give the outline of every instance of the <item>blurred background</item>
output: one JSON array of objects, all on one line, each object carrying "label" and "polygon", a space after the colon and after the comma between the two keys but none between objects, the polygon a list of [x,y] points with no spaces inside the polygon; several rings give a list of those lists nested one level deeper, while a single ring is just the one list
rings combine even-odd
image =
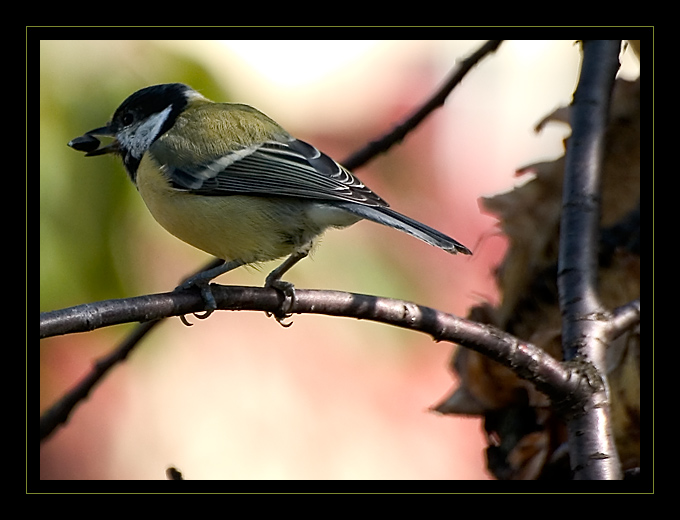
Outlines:
[{"label": "blurred background", "polygon": [[[76,408],[69,422],[41,446],[41,479],[165,479],[165,469],[173,464],[189,479],[485,479],[484,438],[479,419],[441,417],[427,410],[456,384],[446,366],[454,346],[416,333],[367,322],[321,316],[293,316],[294,325],[286,330],[260,312],[218,312],[188,329],[176,318],[162,324]],[[107,122],[116,107],[131,93],[151,83],[185,82],[213,100],[241,102],[256,106],[291,132],[340,161],[402,121],[439,87],[456,63],[481,46],[485,41],[61,41],[40,42],[40,303],[42,312],[94,301],[173,290],[180,280],[206,262],[208,256],[171,236],[152,219],[116,157],[87,158],[65,146],[69,140]],[[326,234],[316,252],[285,276],[298,287],[352,291],[408,300],[463,316],[474,303],[499,300],[492,275],[506,248],[492,217],[480,213],[477,198],[512,188],[517,167],[561,156],[568,127],[554,123],[536,135],[533,126],[556,107],[569,104],[579,73],[579,47],[572,41],[508,41],[471,71],[440,108],[399,145],[354,172],[395,209],[451,235],[474,251],[473,257],[452,256],[393,230],[368,222]],[[111,351],[133,327],[129,325],[41,341],[40,352],[40,411],[48,408],[91,369],[93,361]],[[260,286],[275,263],[227,273],[217,283]],[[638,61],[624,54],[623,77],[638,76]]]}]

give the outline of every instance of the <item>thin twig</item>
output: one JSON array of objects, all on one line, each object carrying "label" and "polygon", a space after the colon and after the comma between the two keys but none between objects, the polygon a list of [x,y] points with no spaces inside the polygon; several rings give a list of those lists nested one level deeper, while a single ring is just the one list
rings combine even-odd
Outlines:
[{"label": "thin twig", "polygon": [[[111,354],[95,362],[92,371],[87,375],[60,399],[41,415],[40,422],[40,438],[41,442],[48,438],[60,424],[65,424],[76,405],[87,397],[93,389],[115,365],[125,360],[132,350],[165,316],[161,316],[148,322],[142,319],[134,321],[142,321],[114,350]],[[93,330],[100,327],[103,314],[97,304],[87,304],[80,306],[79,310],[73,312],[73,308],[51,312],[41,313],[41,327],[40,339],[67,332],[59,332],[75,321],[81,324],[81,331]],[[196,273],[209,269],[223,262],[219,259],[213,259]]]},{"label": "thin twig", "polygon": [[608,340],[612,341],[628,330],[640,323],[640,299],[635,300],[615,309],[607,323],[606,331]]},{"label": "thin twig", "polygon": [[377,140],[370,142],[363,148],[349,156],[342,164],[349,169],[354,169],[364,164],[377,155],[386,151],[394,144],[402,141],[407,134],[416,127],[430,114],[436,109],[442,106],[455,86],[459,84],[469,71],[484,57],[498,48],[503,40],[490,40],[471,55],[456,65],[449,77],[438,91],[427,101],[403,122]]},{"label": "thin twig", "polygon": [[72,411],[77,404],[87,398],[92,390],[114,366],[123,361],[142,338],[158,324],[160,320],[142,323],[110,354],[96,361],[92,369],[77,385],[67,392],[64,396],[40,416],[40,439],[41,443],[50,436],[59,425],[65,424]]}]

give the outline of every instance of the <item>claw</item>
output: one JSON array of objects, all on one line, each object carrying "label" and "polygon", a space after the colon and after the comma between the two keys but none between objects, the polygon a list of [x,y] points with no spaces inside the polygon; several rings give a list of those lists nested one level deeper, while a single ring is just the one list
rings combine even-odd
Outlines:
[{"label": "claw", "polygon": [[287,328],[291,327],[293,325],[293,321],[288,322],[284,322],[287,318],[291,318],[292,314],[280,315],[273,313],[269,312],[265,312],[265,313],[267,317],[271,317],[273,316],[274,318],[282,327]]},{"label": "claw", "polygon": [[276,312],[272,313],[266,312],[267,316],[273,316],[280,325],[287,328],[293,325],[292,321],[286,323],[283,321],[292,316],[291,310],[296,300],[295,289],[294,285],[292,283],[276,279],[274,280],[267,280],[265,286],[273,288],[282,293],[284,298],[279,308]]},{"label": "claw", "polygon": [[268,316],[273,315],[279,324],[285,327],[291,327],[292,321],[288,323],[282,322],[293,314],[290,311],[296,301],[295,288],[292,283],[281,280],[282,275],[302,259],[308,255],[313,243],[309,242],[308,244],[293,253],[280,265],[267,276],[265,283],[265,287],[271,287],[277,290],[283,294],[284,299],[277,311],[273,313],[267,313]]},{"label": "claw", "polygon": [[[203,320],[208,318],[214,311],[212,310],[205,310],[203,314],[200,314],[196,312],[192,313],[197,319]],[[186,315],[179,315],[180,319],[184,325],[188,326],[189,327],[194,325],[186,319]]]},{"label": "claw", "polygon": [[289,314],[290,310],[295,302],[296,298],[295,289],[294,285],[292,283],[280,280],[274,280],[270,285],[270,287],[274,288],[283,293],[284,299],[279,310],[280,314]]},{"label": "claw", "polygon": [[[218,276],[245,264],[242,260],[237,260],[227,261],[229,262],[219,261],[217,265],[209,266],[204,270],[190,277],[178,286],[175,291],[189,290],[196,287],[200,289],[202,298],[205,304],[205,313],[201,315],[193,313],[196,318],[201,319],[206,319],[217,309],[217,305],[214,296],[210,287],[210,281],[214,278]],[[192,326],[184,315],[179,318],[187,326]]]},{"label": "claw", "polygon": [[[205,311],[203,314],[195,313],[191,313],[197,318],[202,320],[208,318],[217,308],[217,304],[210,288],[208,280],[194,280],[190,279],[178,286],[175,290],[189,290],[196,287],[200,289],[202,298],[205,305]],[[181,315],[180,319],[185,326],[192,326],[193,324],[188,321],[185,315]]]}]

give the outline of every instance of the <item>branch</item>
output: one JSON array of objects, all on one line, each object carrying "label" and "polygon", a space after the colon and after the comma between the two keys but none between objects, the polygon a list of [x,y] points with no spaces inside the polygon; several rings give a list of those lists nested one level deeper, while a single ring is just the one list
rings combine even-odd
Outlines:
[{"label": "branch", "polygon": [[126,359],[129,354],[142,338],[161,321],[157,320],[140,324],[123,342],[120,346],[109,355],[96,361],[92,370],[72,389],[67,393],[40,417],[40,438],[41,442],[48,438],[51,433],[60,425],[66,423],[71,412],[78,403],[86,398],[92,390],[114,366]]},{"label": "branch", "polygon": [[572,105],[571,116],[572,135],[567,143],[557,279],[558,283],[560,308],[562,312],[562,340],[565,360],[582,367],[589,375],[593,390],[592,396],[583,403],[583,412],[568,422],[571,465],[577,479],[621,479],[622,474],[609,420],[610,414],[605,369],[605,350],[607,342],[607,315],[597,295],[597,278],[602,159],[611,93],[619,63],[618,58],[621,44],[619,40],[583,41],[583,60],[581,74]]},{"label": "branch", "polygon": [[[291,311],[295,313],[325,314],[375,321],[429,334],[437,341],[453,342],[477,351],[514,370],[519,376],[532,382],[563,410],[569,409],[589,396],[588,378],[557,361],[538,347],[521,341],[504,331],[427,307],[395,299],[335,291],[307,290],[298,289]],[[179,315],[202,311],[204,306],[200,293],[192,290],[93,303],[41,314],[41,337],[84,331],[130,321],[153,320],[170,315]],[[41,417],[41,441],[51,434],[57,426],[65,422],[75,405],[87,396],[94,385],[116,363],[123,361],[137,342],[131,340],[122,345],[111,354],[96,363],[92,371],[73,389]],[[224,286],[212,284],[211,288],[220,309],[231,310],[253,310],[273,312],[280,308],[283,296],[272,288]],[[139,338],[144,332],[141,328],[154,326],[158,320],[141,325],[138,331]]]},{"label": "branch", "polygon": [[443,105],[449,94],[453,89],[478,62],[488,54],[495,51],[499,47],[503,40],[490,40],[471,55],[455,66],[449,78],[439,90],[417,110],[402,123],[398,125],[390,132],[378,139],[369,143],[363,148],[354,153],[341,163],[348,169],[354,169],[364,164],[377,155],[386,151],[394,144],[402,141],[407,134],[416,127],[432,112]]},{"label": "branch", "polygon": [[608,341],[612,341],[628,330],[640,323],[640,300],[637,299],[616,309],[612,312],[611,316],[606,325],[606,332]]},{"label": "branch", "polygon": [[[73,408],[80,400],[85,399],[92,389],[114,365],[125,359],[131,350],[155,325],[157,321],[171,315],[182,315],[202,310],[202,307],[189,309],[183,306],[186,302],[174,299],[175,292],[171,298],[165,299],[159,295],[83,305],[78,307],[45,313],[41,313],[41,338],[78,331],[88,331],[105,325],[135,321],[144,322],[109,356],[97,362],[92,372],[88,376],[41,417],[41,440],[45,439],[58,425],[66,421]],[[488,42],[457,66],[443,86],[410,117],[391,131],[354,154],[342,163],[347,167],[352,169],[362,165],[376,155],[387,150],[396,142],[400,141],[435,109],[443,104],[447,96],[471,69],[478,62],[487,54],[496,50],[502,41],[498,40]],[[215,259],[197,272],[213,267],[223,260]],[[279,308],[278,300],[274,307],[262,307],[258,310],[275,311]]]},{"label": "branch", "polygon": [[[40,421],[40,435],[41,443],[61,424],[66,422],[71,412],[79,402],[87,398],[92,390],[115,365],[125,360],[132,350],[165,316],[153,321],[146,321],[137,326],[121,344],[109,355],[95,362],[94,368],[86,377],[42,415]],[[71,313],[74,308],[51,312],[41,313],[41,323],[40,338],[66,333],[70,323],[78,322],[84,323],[84,330],[93,330],[101,319],[100,310],[96,304],[86,304],[78,307],[83,310]],[[222,263],[221,259],[214,258],[194,274],[213,268]],[[121,322],[127,321],[124,316]]]}]

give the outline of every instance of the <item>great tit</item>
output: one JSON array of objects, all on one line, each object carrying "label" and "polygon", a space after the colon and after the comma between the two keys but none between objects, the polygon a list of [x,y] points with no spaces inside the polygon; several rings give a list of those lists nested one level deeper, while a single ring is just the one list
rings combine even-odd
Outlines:
[{"label": "great tit", "polygon": [[[328,228],[344,228],[364,218],[397,229],[450,253],[472,254],[468,248],[439,231],[390,209],[385,201],[367,187],[348,170],[314,147],[293,137],[277,123],[258,110],[245,104],[213,102],[184,84],[174,83],[150,86],[133,93],[118,107],[109,123],[70,141],[68,145],[90,157],[111,153],[121,156],[126,170],[154,218],[168,231],[180,239],[225,261],[221,266],[202,272],[187,281],[178,288],[200,287],[209,314],[217,307],[209,286],[210,279],[242,265],[264,262],[291,255],[268,276],[265,285],[279,289],[287,296],[294,297],[294,287],[280,277],[311,250],[315,239]],[[114,137],[110,145],[102,146],[97,136]]]}]

